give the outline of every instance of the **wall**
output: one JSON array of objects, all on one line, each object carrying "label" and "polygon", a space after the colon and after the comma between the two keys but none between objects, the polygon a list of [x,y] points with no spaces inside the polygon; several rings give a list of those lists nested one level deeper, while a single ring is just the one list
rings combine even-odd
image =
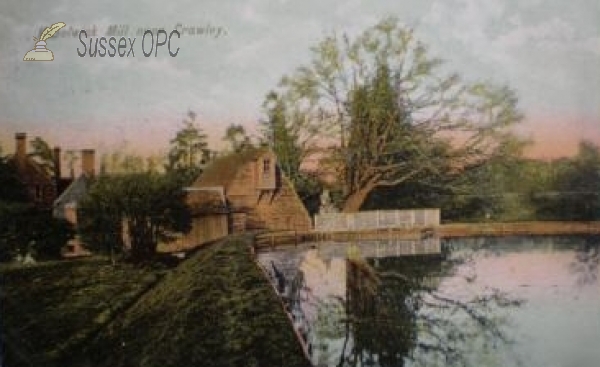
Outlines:
[{"label": "wall", "polygon": [[[241,167],[236,177],[227,188],[226,195],[234,208],[252,208],[248,214],[247,223],[249,229],[266,228],[272,230],[293,230],[306,231],[311,229],[312,225],[310,218],[302,202],[297,195],[290,181],[282,175],[277,167],[277,174],[280,178],[278,182],[280,186],[274,190],[262,190],[262,196],[256,186],[257,171],[262,169],[263,157],[269,157],[272,163],[276,159],[271,155],[264,155],[261,159],[249,162]],[[272,176],[276,176],[274,162]]]},{"label": "wall", "polygon": [[414,228],[436,226],[440,225],[440,209],[413,209],[411,210],[386,210],[366,211],[354,213],[329,213],[319,214],[315,216],[315,230],[320,231],[344,231],[363,230],[387,228]]},{"label": "wall", "polygon": [[159,244],[158,251],[163,252],[169,252],[186,250],[194,248],[207,243],[228,236],[228,218],[226,214],[211,214],[193,218],[191,231],[172,242]]},{"label": "wall", "polygon": [[265,222],[268,229],[275,230],[291,230],[306,231],[310,230],[312,226],[310,218],[306,209],[294,189],[292,184],[287,177],[281,177],[281,186],[276,192],[266,192],[262,197],[255,210],[258,217]]}]

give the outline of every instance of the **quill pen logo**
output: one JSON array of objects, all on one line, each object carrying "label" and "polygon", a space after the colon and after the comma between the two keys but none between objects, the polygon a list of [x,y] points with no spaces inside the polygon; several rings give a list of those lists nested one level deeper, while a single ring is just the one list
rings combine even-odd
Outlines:
[{"label": "quill pen logo", "polygon": [[34,37],[32,38],[36,41],[35,48],[31,50],[24,56],[23,61],[53,61],[54,59],[52,51],[46,48],[46,40],[50,38],[57,32],[67,24],[62,22],[58,22],[45,29],[40,36],[39,39]]}]

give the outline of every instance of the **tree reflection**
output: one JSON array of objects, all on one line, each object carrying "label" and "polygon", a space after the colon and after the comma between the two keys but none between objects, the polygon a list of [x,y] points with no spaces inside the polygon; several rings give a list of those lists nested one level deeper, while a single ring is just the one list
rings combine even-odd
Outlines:
[{"label": "tree reflection", "polygon": [[[488,290],[471,297],[443,293],[438,287],[440,280],[451,272],[460,264],[469,263],[468,255],[445,262],[439,257],[427,257],[421,256],[365,259],[355,255],[347,259],[346,298],[339,301],[344,303],[345,319],[345,336],[338,366],[473,365],[475,358],[487,365],[504,365],[506,361],[494,361],[490,358],[492,349],[510,345],[510,341],[503,329],[506,320],[501,317],[499,310],[519,306],[521,302],[495,290]],[[477,355],[473,355],[473,350],[477,350]]]},{"label": "tree reflection", "polygon": [[598,280],[600,260],[600,236],[592,236],[585,238],[584,243],[577,248],[576,253],[575,260],[571,265],[571,271],[577,275],[577,281],[578,285],[582,286],[595,284]]}]

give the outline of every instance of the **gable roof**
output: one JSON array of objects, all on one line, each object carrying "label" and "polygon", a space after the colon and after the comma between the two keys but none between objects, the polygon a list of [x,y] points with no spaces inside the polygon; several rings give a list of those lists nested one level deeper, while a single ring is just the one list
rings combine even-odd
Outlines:
[{"label": "gable roof", "polygon": [[244,165],[257,159],[266,154],[273,154],[271,149],[265,147],[263,148],[247,147],[239,152],[230,153],[220,157],[213,161],[196,180],[188,190],[186,201],[191,208],[193,214],[212,212],[226,212],[230,210],[229,203],[224,194],[228,187],[234,180]]},{"label": "gable roof", "polygon": [[77,179],[73,180],[70,184],[60,195],[54,202],[54,206],[67,204],[71,202],[76,202],[80,200],[85,196],[90,185],[92,180],[89,176],[85,174],[81,174]]},{"label": "gable roof", "polygon": [[227,187],[235,178],[241,167],[267,153],[273,154],[271,150],[266,147],[262,148],[247,147],[243,151],[229,154],[218,158],[210,164],[194,183],[192,187],[217,187],[215,186]]},{"label": "gable roof", "polygon": [[216,213],[227,213],[230,209],[227,201],[222,192],[221,192],[216,188],[212,189],[208,188],[208,190],[193,190],[188,191],[186,201],[191,210],[191,214]]}]

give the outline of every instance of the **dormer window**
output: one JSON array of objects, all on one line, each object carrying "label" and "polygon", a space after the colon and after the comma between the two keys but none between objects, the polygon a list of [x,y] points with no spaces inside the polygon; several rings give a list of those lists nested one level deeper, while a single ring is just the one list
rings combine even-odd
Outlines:
[{"label": "dormer window", "polygon": [[264,159],[263,162],[263,175],[267,176],[270,174],[271,166],[270,159]]}]

